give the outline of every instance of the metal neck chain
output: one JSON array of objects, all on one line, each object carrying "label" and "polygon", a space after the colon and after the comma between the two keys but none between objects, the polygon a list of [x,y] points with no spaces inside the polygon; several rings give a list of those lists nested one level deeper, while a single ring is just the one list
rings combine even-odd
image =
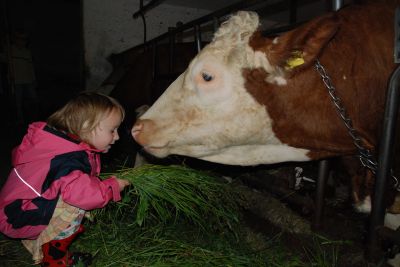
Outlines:
[{"label": "metal neck chain", "polygon": [[[354,145],[355,145],[359,152],[358,156],[362,165],[371,170],[375,175],[378,167],[378,164],[370,150],[365,147],[357,131],[353,126],[351,120],[347,114],[346,110],[341,100],[336,93],[336,88],[334,87],[330,78],[327,74],[324,68],[320,63],[318,59],[315,64],[315,69],[317,70],[321,77],[335,106],[349,133],[353,140]],[[400,185],[398,179],[394,176],[392,168],[391,170],[391,176],[394,181],[394,186],[397,191],[400,191]]]}]

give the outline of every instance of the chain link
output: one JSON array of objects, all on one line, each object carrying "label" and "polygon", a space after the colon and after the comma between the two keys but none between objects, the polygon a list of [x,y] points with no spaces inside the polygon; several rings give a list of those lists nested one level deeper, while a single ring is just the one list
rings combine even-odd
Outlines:
[{"label": "chain link", "polygon": [[[336,89],[333,85],[331,79],[327,74],[324,68],[320,63],[318,59],[315,64],[315,68],[321,76],[323,82],[328,90],[329,95],[333,102],[349,133],[353,140],[354,145],[355,145],[359,152],[359,158],[362,165],[367,168],[371,170],[375,176],[378,166],[378,164],[370,150],[365,147],[357,131],[353,126],[351,121],[341,100],[336,93]],[[394,186],[398,192],[400,190],[400,185],[398,180],[396,176],[395,177],[392,168],[391,171],[391,176],[394,181]]]}]

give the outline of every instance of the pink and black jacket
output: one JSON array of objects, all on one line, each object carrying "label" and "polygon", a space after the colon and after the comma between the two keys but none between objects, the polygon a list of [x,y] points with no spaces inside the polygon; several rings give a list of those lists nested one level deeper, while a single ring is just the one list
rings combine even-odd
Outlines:
[{"label": "pink and black jacket", "polygon": [[120,201],[119,185],[113,176],[105,180],[100,180],[98,176],[100,172],[100,158],[99,151],[92,148],[87,144],[76,140],[63,133],[50,128],[43,122],[37,122],[31,124],[20,145],[15,148],[12,153],[12,161],[13,167],[6,182],[0,192],[0,232],[11,238],[36,239],[41,232],[46,228],[52,216],[58,200],[60,196],[67,204],[86,210],[104,207],[110,201]]}]

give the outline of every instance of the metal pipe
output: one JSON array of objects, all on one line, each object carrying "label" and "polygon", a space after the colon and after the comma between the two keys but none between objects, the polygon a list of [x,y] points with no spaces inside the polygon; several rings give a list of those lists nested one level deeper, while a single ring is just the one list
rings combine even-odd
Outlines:
[{"label": "metal pipe", "polygon": [[146,44],[147,40],[147,32],[146,19],[143,13],[140,14],[140,15],[142,19],[143,25],[143,43]]},{"label": "metal pipe", "polygon": [[199,25],[195,25],[194,30],[194,34],[196,46],[197,52],[200,52],[201,48],[201,30]]},{"label": "metal pipe", "polygon": [[213,31],[216,32],[220,24],[218,17],[214,17],[213,20]]},{"label": "metal pipe", "polygon": [[392,75],[390,81],[386,99],[385,114],[384,112],[382,139],[380,143],[380,148],[377,173],[375,184],[375,191],[372,203],[373,202],[370,220],[368,244],[366,257],[374,261],[378,260],[380,256],[379,249],[377,230],[384,223],[385,209],[384,200],[387,178],[390,174],[391,165],[394,153],[394,148],[395,134],[399,101],[399,94],[400,66],[399,66]]},{"label": "metal pipe", "polygon": [[[321,228],[321,221],[324,205],[324,199],[326,183],[329,171],[329,161],[330,160],[326,159],[325,160],[321,160],[319,163],[319,171],[318,176],[316,196],[315,205],[316,206],[315,211],[314,217],[313,228],[317,230]],[[342,6],[343,2],[342,0],[332,0],[332,9],[335,11],[339,10]]]},{"label": "metal pipe", "polygon": [[329,161],[330,160],[327,159],[319,161],[319,165],[317,187],[315,203],[315,210],[314,219],[312,227],[316,230],[320,229],[321,227],[321,220],[323,211],[324,203],[324,198],[326,183],[329,172]]},{"label": "metal pipe", "polygon": [[332,10],[334,11],[338,11],[339,9],[343,7],[343,0],[332,0]]},{"label": "metal pipe", "polygon": [[131,16],[135,19],[140,16],[144,15],[147,11],[155,7],[160,4],[164,0],[152,0],[147,4],[143,6],[143,1],[140,2],[140,9]]},{"label": "metal pipe", "polygon": [[[387,181],[387,177],[391,175],[390,170],[393,162],[394,152],[394,145],[396,127],[399,101],[399,93],[400,67],[399,65],[392,75],[389,84],[386,99],[386,103],[383,123],[382,139],[380,147],[375,185],[375,189],[371,214],[368,241],[366,252],[367,258],[373,261],[377,261],[382,253],[378,242],[378,238],[380,234],[379,230],[384,223],[385,209],[384,197]],[[394,25],[395,31],[394,46],[395,50],[400,47],[400,40],[398,37],[400,25],[400,10],[398,7],[395,12]],[[395,63],[400,61],[400,54],[394,53],[394,61]]]}]

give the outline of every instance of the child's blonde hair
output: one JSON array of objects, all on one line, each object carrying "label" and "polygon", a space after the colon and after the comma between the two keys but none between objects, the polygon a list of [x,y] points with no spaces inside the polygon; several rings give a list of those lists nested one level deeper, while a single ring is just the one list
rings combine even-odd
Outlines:
[{"label": "child's blonde hair", "polygon": [[109,96],[94,92],[81,92],[78,96],[71,100],[64,106],[48,117],[47,121],[48,125],[59,130],[75,135],[84,141],[89,133],[93,131],[99,124],[100,120],[115,110],[119,111],[123,120],[125,113],[124,109],[120,103],[115,99]]}]

